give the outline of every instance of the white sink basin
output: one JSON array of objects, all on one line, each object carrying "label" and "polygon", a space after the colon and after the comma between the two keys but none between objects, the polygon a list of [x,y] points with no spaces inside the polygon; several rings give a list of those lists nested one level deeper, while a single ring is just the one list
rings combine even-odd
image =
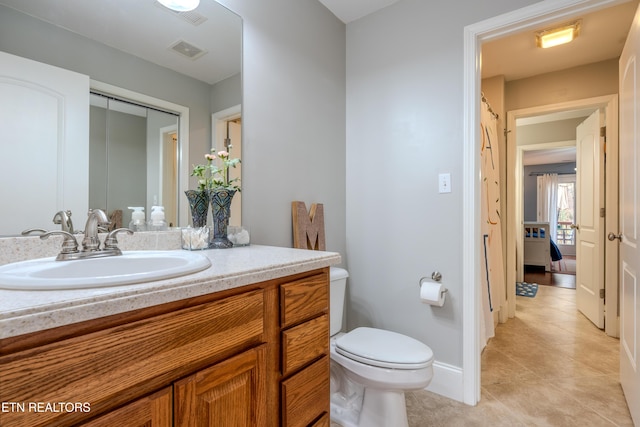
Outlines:
[{"label": "white sink basin", "polygon": [[183,276],[198,272],[208,268],[211,264],[208,258],[198,253],[179,250],[177,251],[136,251],[124,252],[122,256],[117,256],[66,261],[57,261],[53,258],[44,258],[8,264],[0,267],[0,288],[19,290],[83,289],[140,283]]}]

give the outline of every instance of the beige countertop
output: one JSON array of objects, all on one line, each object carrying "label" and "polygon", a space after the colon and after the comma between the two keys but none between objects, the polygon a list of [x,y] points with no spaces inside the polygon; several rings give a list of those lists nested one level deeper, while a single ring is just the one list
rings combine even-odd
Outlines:
[{"label": "beige countertop", "polygon": [[205,250],[198,253],[209,258],[211,266],[203,271],[182,277],[137,284],[74,290],[27,291],[0,289],[0,339],[98,318],[229,289],[338,264],[341,259],[339,253],[302,250],[289,248],[252,245],[251,246],[219,250]]}]

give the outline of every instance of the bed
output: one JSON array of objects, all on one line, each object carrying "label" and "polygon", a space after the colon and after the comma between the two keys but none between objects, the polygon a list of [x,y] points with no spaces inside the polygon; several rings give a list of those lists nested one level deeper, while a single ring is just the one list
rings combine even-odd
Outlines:
[{"label": "bed", "polygon": [[524,237],[524,265],[539,266],[544,266],[546,271],[551,271],[551,262],[562,260],[562,255],[558,247],[550,237],[548,222],[525,222],[523,231]]},{"label": "bed", "polygon": [[524,222],[524,265],[537,266],[543,266],[547,272],[551,270],[551,243],[548,222]]}]

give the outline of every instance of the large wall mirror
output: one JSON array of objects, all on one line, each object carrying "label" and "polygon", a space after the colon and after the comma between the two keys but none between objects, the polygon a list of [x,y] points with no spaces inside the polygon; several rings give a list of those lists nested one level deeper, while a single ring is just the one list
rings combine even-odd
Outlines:
[{"label": "large wall mirror", "polygon": [[[168,222],[175,226],[187,226],[190,220],[184,190],[195,187],[195,180],[189,177],[192,164],[202,162],[210,148],[222,149],[230,142],[239,155],[242,141],[220,137],[217,131],[221,118],[235,126],[241,122],[241,69],[242,19],[213,0],[205,0],[192,12],[173,12],[153,0],[0,0],[0,54],[0,83],[0,93],[8,93],[3,62],[14,56],[61,69],[86,78],[80,114],[73,123],[84,123],[66,127],[59,114],[40,114],[39,106],[54,105],[65,97],[53,88],[43,97],[37,94],[30,105],[0,104],[0,110],[15,123],[13,133],[0,144],[0,171],[3,183],[0,192],[3,202],[0,208],[0,236],[18,235],[26,228],[58,229],[52,220],[57,211],[71,209],[76,229],[82,230],[87,209],[98,207],[111,212],[122,211],[122,225],[127,226],[130,216],[129,205],[144,206],[147,213],[153,204],[164,205]],[[26,62],[17,69],[19,74],[31,66]],[[234,213],[239,224],[239,207]],[[32,133],[36,128],[47,135]]]}]

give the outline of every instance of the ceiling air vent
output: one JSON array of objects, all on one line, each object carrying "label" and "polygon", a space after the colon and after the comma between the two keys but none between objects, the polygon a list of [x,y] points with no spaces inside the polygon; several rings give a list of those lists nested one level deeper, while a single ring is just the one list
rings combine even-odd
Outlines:
[{"label": "ceiling air vent", "polygon": [[187,12],[176,12],[177,15],[184,20],[194,25],[195,26],[197,26],[201,24],[207,20],[207,18],[199,13],[194,11],[191,11]]},{"label": "ceiling air vent", "polygon": [[183,40],[180,40],[169,46],[169,49],[175,52],[192,60],[196,59],[208,52],[195,46]]}]

